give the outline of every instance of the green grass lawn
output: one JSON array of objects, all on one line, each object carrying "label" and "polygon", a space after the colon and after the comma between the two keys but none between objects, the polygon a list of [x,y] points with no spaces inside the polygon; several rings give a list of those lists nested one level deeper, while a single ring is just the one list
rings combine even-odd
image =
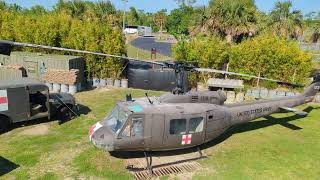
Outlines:
[{"label": "green grass lawn", "polygon": [[[56,121],[40,124],[49,128],[46,134],[30,134],[30,130],[39,125],[20,127],[0,136],[0,156],[18,165],[17,169],[3,175],[0,179],[62,179],[66,178],[77,179],[133,179],[132,175],[125,170],[123,160],[111,157],[108,152],[94,148],[89,141],[88,134],[89,127],[102,118],[111,110],[116,100],[124,99],[126,93],[132,93],[133,97],[143,96],[145,91],[137,90],[103,89],[99,90],[83,92],[76,95],[79,103],[85,105],[91,110],[88,114],[59,126]],[[256,121],[233,128],[225,137],[223,141],[205,150],[209,158],[198,161],[203,165],[204,169],[193,174],[193,179],[318,179],[320,175],[320,126],[320,109],[314,109],[306,118],[293,120],[289,118],[293,114],[278,114],[274,116],[280,119],[267,120],[262,118]],[[276,123],[291,120],[290,124],[303,128],[299,130],[292,130]],[[162,92],[149,92],[150,95],[160,95]],[[0,160],[0,175],[3,168]],[[304,109],[307,105],[299,108]]]}]

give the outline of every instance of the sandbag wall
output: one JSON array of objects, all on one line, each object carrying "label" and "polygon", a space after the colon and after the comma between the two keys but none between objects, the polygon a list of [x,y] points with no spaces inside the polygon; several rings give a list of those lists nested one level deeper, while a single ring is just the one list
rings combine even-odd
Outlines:
[{"label": "sandbag wall", "polygon": [[79,74],[79,70],[59,70],[49,69],[45,71],[44,79],[50,91],[56,92],[60,92],[69,93],[73,94],[80,90],[79,87],[80,79]]}]

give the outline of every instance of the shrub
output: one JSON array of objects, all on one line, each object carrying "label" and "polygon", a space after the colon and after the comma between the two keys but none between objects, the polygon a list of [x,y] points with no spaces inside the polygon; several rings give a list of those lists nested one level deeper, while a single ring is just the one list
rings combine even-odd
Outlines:
[{"label": "shrub", "polygon": [[[100,52],[108,54],[122,55],[126,52],[125,47],[124,38],[119,27],[115,26],[110,22],[96,18],[89,19],[72,17],[72,16],[62,11],[55,12],[54,11],[37,15],[28,13],[9,11],[11,10],[0,10],[0,39],[39,44],[76,49]],[[105,78],[109,77],[118,78],[120,72],[122,68],[122,60],[120,59],[89,55],[82,55],[86,60],[86,72],[89,77],[98,77]],[[39,51],[47,53],[52,51],[37,49],[24,49],[31,51]],[[54,53],[71,54],[64,52],[56,52]]]},{"label": "shrub", "polygon": [[298,46],[297,42],[293,41],[289,41],[273,36],[269,34],[263,34],[251,39],[245,41],[240,44],[233,46],[230,51],[229,55],[230,67],[230,71],[240,72],[257,76],[260,74],[261,77],[265,77],[274,79],[278,79],[284,81],[294,83],[304,83],[306,78],[310,75],[310,72],[312,68],[312,58],[310,54],[305,52]]}]

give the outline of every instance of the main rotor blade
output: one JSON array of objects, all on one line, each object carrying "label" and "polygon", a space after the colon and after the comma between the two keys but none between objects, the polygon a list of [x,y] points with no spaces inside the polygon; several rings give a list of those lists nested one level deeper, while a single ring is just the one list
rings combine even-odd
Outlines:
[{"label": "main rotor blade", "polygon": [[[256,76],[252,75],[245,74],[232,72],[225,71],[212,69],[206,68],[195,68],[195,70],[201,72],[205,72],[218,73],[223,74],[234,75],[247,77],[259,79],[264,80],[266,80],[279,83],[288,83],[280,80],[277,80],[261,77]],[[289,84],[291,84],[290,82]]]},{"label": "main rotor blade", "polygon": [[96,55],[101,56],[109,57],[120,58],[130,60],[146,62],[158,65],[165,65],[162,63],[156,62],[144,60],[140,60],[135,58],[126,57],[117,55],[108,54],[96,52],[83,50],[79,50],[66,48],[57,47],[41,45],[26,43],[16,42],[0,40],[0,44],[2,45],[13,46],[17,46],[28,47],[44,49],[55,50],[59,51],[72,52],[79,53]]}]

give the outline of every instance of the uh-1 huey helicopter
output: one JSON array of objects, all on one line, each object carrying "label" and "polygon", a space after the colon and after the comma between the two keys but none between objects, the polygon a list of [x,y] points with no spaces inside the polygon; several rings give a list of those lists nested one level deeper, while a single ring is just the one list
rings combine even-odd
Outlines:
[{"label": "uh-1 huey helicopter", "polygon": [[[181,63],[176,63],[156,62],[148,61],[152,63],[168,68],[173,68],[177,74],[177,87],[174,92],[158,97],[149,97],[146,93],[146,97],[134,99],[128,94],[126,100],[118,101],[111,113],[91,127],[89,131],[90,141],[97,147],[112,152],[143,152],[146,158],[148,169],[152,171],[152,157],[148,160],[148,153],[161,151],[180,150],[192,147],[197,147],[214,139],[221,135],[235,125],[244,123],[282,111],[293,112],[299,115],[308,115],[303,111],[293,108],[312,101],[314,97],[320,90],[320,75],[316,75],[310,86],[306,88],[302,94],[289,97],[285,97],[226,105],[226,95],[221,91],[194,91],[186,92],[183,80],[187,71],[206,72],[211,72],[232,75],[244,76],[278,82],[282,81],[231,72],[209,69],[199,68]],[[32,47],[91,54],[121,58],[129,60],[136,60],[136,59],[93,52],[54,47],[4,41],[0,41],[0,51],[6,52],[4,47],[21,46]]]}]

